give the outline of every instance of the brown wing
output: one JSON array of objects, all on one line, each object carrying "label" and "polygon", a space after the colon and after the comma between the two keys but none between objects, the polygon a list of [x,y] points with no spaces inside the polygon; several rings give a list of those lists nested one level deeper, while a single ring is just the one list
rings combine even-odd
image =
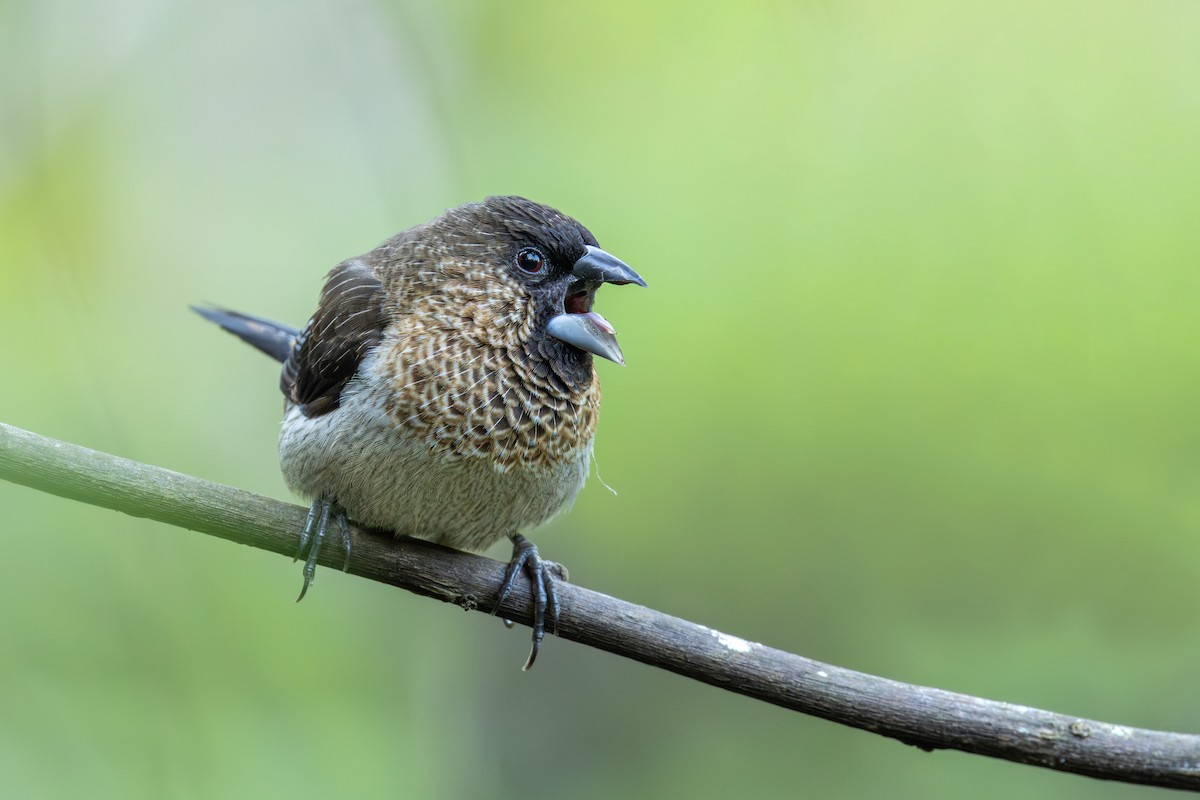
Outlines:
[{"label": "brown wing", "polygon": [[329,274],[316,311],[299,337],[284,365],[281,377],[281,389],[291,402],[298,404],[307,417],[316,417],[339,408],[342,389],[354,375],[367,352],[378,343],[383,332],[382,285],[369,264],[360,258],[340,264]]}]

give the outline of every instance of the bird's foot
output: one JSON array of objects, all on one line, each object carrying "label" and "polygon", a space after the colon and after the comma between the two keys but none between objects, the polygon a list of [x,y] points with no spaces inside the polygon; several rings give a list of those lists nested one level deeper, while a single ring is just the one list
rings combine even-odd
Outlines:
[{"label": "bird's foot", "polygon": [[[523,571],[530,577],[534,606],[534,613],[531,651],[523,668],[525,672],[532,667],[538,654],[540,645],[549,627],[551,633],[557,632],[560,610],[555,586],[556,574],[558,579],[567,580],[567,571],[562,565],[541,559],[536,546],[522,535],[514,534],[510,536],[513,543],[513,551],[493,614],[497,612],[513,589],[518,575]],[[505,624],[511,627],[511,622],[505,619]],[[547,626],[547,610],[549,614],[549,626]]]},{"label": "bird's foot", "polygon": [[343,544],[345,555],[343,571],[348,570],[351,553],[351,539],[345,510],[334,499],[323,497],[315,500],[310,508],[293,561],[298,559],[307,552],[303,573],[303,585],[296,602],[302,600],[315,578],[315,571],[321,548],[326,536],[331,515],[333,517]]}]

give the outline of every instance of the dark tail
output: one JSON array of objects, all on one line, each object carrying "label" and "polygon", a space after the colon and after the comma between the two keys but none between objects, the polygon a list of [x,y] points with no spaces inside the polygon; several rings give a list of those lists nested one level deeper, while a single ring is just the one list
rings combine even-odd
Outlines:
[{"label": "dark tail", "polygon": [[300,331],[284,324],[216,307],[203,307],[192,305],[192,310],[266,354],[283,363],[290,354]]}]

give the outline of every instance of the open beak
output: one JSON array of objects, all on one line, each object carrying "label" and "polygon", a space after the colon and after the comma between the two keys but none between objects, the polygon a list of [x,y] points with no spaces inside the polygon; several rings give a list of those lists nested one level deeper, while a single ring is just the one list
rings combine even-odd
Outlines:
[{"label": "open beak", "polygon": [[602,283],[646,285],[645,281],[625,263],[597,247],[587,245],[585,254],[574,265],[564,304],[564,313],[552,317],[547,326],[547,332],[556,338],[580,349],[624,365],[623,356],[616,340],[615,330],[600,314],[591,310],[596,291]]}]

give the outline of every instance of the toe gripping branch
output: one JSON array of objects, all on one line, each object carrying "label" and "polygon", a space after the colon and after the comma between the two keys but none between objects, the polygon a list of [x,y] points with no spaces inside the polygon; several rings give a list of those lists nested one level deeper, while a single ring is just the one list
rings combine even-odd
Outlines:
[{"label": "toe gripping branch", "polygon": [[[531,651],[523,668],[525,672],[532,667],[538,654],[540,645],[548,629],[553,633],[557,632],[560,613],[559,603],[555,587],[555,573],[565,580],[567,571],[560,565],[541,559],[536,546],[521,534],[513,534],[509,537],[513,543],[513,555],[508,565],[493,614],[496,614],[513,589],[518,575],[523,571],[529,576],[534,604],[534,613]],[[547,610],[549,610],[549,626],[547,626]]]},{"label": "toe gripping branch", "polygon": [[351,538],[345,511],[333,498],[321,497],[314,501],[307,516],[305,527],[301,533],[299,545],[292,561],[298,560],[308,550],[303,570],[303,585],[296,602],[303,599],[309,587],[314,581],[316,567],[321,548],[326,536],[330,517],[335,520],[342,542],[345,554],[343,571],[348,570],[351,553]]},{"label": "toe gripping branch", "polygon": [[[541,559],[536,545],[520,534],[510,535],[513,544],[513,553],[504,577],[493,614],[497,613],[514,588],[519,575],[523,572],[529,576],[534,606],[532,641],[530,653],[522,669],[527,671],[533,666],[546,633],[556,633],[558,629],[560,609],[556,588],[556,579],[567,580],[567,570],[559,564]],[[344,549],[343,571],[348,570],[351,554],[352,542],[345,510],[332,497],[320,497],[311,505],[293,561],[304,556],[303,583],[297,602],[303,599],[314,580],[318,559],[329,530],[331,516],[335,523]]]}]

